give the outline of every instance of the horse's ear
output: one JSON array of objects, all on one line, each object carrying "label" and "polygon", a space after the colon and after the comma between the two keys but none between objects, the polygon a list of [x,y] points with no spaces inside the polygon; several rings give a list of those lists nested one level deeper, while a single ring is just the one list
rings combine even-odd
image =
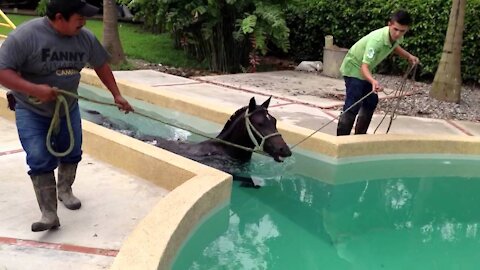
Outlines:
[{"label": "horse's ear", "polygon": [[249,111],[252,112],[255,110],[257,105],[256,104],[255,98],[253,96],[250,100],[249,105]]},{"label": "horse's ear", "polygon": [[271,99],[271,95],[261,106],[265,108],[266,110],[268,107]]}]

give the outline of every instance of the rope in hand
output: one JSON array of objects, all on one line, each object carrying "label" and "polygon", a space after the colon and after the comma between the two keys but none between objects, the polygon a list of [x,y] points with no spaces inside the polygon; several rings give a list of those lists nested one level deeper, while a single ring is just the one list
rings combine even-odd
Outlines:
[{"label": "rope in hand", "polygon": [[371,91],[359,100],[353,104],[348,108],[337,116],[332,119],[325,124],[300,141],[295,144],[291,147],[289,148],[293,149],[294,148],[305,141],[310,138],[315,134],[317,133],[322,129],[327,126],[331,123],[339,118],[345,113],[351,109],[355,106],[360,103],[369,96],[377,91],[373,90]]},{"label": "rope in hand", "polygon": [[[55,107],[51,122],[47,133],[46,140],[46,146],[48,151],[53,155],[57,157],[63,157],[69,154],[73,150],[74,144],[74,136],[69,111],[69,107],[65,97],[61,95],[57,95],[56,100]],[[52,146],[52,142],[51,138],[53,133],[55,135],[59,133],[60,129],[60,109],[62,104],[65,112],[65,117],[67,122],[67,126],[70,142],[69,146],[66,151],[62,152],[58,152],[54,150]],[[34,97],[30,97],[29,99],[31,103],[40,105],[41,101]],[[65,91],[56,89],[56,91],[61,92],[67,92]]]},{"label": "rope in hand", "polygon": [[[75,143],[69,112],[69,107],[64,95],[79,99],[80,99],[95,103],[109,106],[118,107],[116,104],[87,98],[71,92],[55,88],[59,95],[57,95],[54,113],[52,119],[47,135],[46,142],[47,150],[53,155],[59,157],[63,157],[69,154],[73,149]],[[70,140],[70,144],[66,151],[62,152],[56,152],[53,148],[51,144],[52,143],[51,138],[52,134],[58,134],[60,127],[60,108],[63,104],[68,132]],[[180,129],[185,130],[194,134],[234,147],[250,152],[254,152],[262,155],[269,156],[262,150],[257,148],[253,149],[217,138],[176,125],[151,116],[141,112],[135,111],[133,113],[158,122]],[[37,104],[41,103],[36,97],[30,97],[30,102]],[[247,118],[248,120],[248,115],[246,115]]]},{"label": "rope in hand", "polygon": [[[396,120],[396,112],[399,107],[401,99],[399,98],[404,96],[406,91],[405,87],[407,81],[410,74],[412,74],[412,78],[414,79],[416,75],[417,65],[418,64],[413,64],[409,66],[407,70],[404,74],[400,85],[397,89],[390,93],[385,93],[390,96],[393,92],[393,96],[391,100],[388,104],[388,108],[384,115],[377,126],[374,131],[374,135],[375,134],[389,113],[390,113],[390,119],[386,132],[387,135],[395,118]],[[396,102],[395,106],[390,106],[392,105],[395,100]]]},{"label": "rope in hand", "polygon": [[[351,106],[337,116],[332,119],[313,132],[303,139],[292,146],[291,149],[293,149],[305,141],[310,138],[315,134],[319,132],[322,129],[339,118],[345,113],[351,109],[355,106],[360,103],[370,95],[377,92],[373,90],[356,102]],[[403,77],[402,89],[405,84],[409,74],[415,69],[414,73],[415,75],[417,65],[411,65],[406,72]],[[390,124],[388,128],[389,129],[391,125],[391,121]],[[398,104],[397,102],[397,106],[398,108]],[[387,132],[388,134],[388,129]]]}]

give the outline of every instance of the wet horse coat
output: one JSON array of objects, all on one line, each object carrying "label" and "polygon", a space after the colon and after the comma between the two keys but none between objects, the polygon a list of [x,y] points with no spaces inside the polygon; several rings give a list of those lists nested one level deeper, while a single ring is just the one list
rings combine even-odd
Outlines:
[{"label": "wet horse coat", "polygon": [[[257,105],[255,99],[251,98],[249,105],[239,109],[234,113],[226,123],[219,135],[214,139],[209,139],[199,143],[192,143],[168,140],[159,137],[144,135],[134,135],[138,139],[144,141],[180,155],[194,160],[206,165],[231,173],[234,166],[239,166],[251,160],[252,152],[243,148],[262,150],[278,162],[291,155],[291,151],[276,128],[276,119],[268,113],[268,109],[270,98],[261,105]],[[111,124],[106,124],[107,120],[103,119],[101,124],[116,128]],[[243,147],[241,148],[231,145],[232,143],[233,144]]]}]

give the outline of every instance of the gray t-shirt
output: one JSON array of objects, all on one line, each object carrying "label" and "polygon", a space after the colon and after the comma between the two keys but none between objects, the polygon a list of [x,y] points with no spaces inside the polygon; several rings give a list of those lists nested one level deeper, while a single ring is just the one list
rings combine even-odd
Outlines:
[{"label": "gray t-shirt", "polygon": [[[88,62],[94,68],[104,64],[108,58],[108,54],[96,37],[88,30],[83,27],[77,36],[62,36],[51,26],[47,17],[31,20],[21,25],[9,35],[0,48],[0,69],[11,69],[17,72],[25,79],[33,83],[50,85],[76,94],[80,79],[80,72]],[[37,105],[30,102],[28,96],[12,89],[17,102],[25,106],[34,112],[44,116],[52,116],[56,102],[48,102]],[[66,97],[71,109],[77,106],[77,99]]]}]

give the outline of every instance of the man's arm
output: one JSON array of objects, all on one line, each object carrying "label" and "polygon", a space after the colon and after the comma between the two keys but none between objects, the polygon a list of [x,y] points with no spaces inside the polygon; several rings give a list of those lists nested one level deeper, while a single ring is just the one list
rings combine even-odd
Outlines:
[{"label": "man's arm", "polygon": [[28,81],[24,79],[15,71],[11,69],[2,69],[0,72],[0,84],[9,89],[20,92],[24,94],[36,97],[42,102],[52,101],[56,99],[57,93],[51,86],[44,84],[35,84]]},{"label": "man's arm", "polygon": [[109,65],[105,62],[104,64],[94,69],[96,73],[103,83],[111,93],[113,97],[115,102],[119,108],[127,113],[131,111],[134,111],[130,104],[129,104],[127,100],[124,99],[119,90],[114,77],[111,69]]},{"label": "man's arm", "polygon": [[411,63],[415,65],[419,63],[419,58],[411,54],[407,51],[401,47],[399,46],[397,46],[394,50],[395,53],[401,57],[408,60]]}]

